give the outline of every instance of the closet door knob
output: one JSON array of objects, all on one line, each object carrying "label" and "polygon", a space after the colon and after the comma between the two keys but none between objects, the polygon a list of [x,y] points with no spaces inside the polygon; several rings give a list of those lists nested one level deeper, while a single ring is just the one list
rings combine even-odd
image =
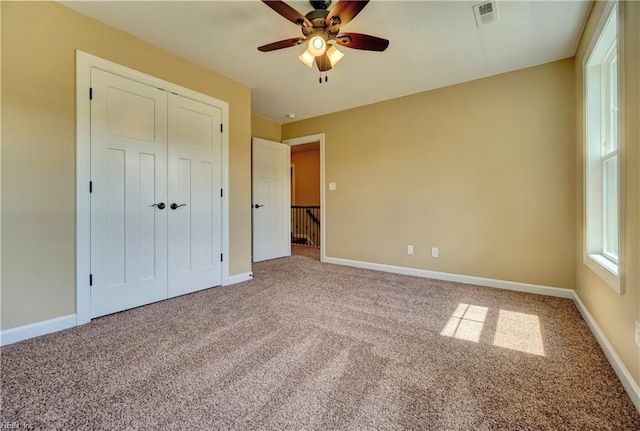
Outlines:
[{"label": "closet door knob", "polygon": [[150,206],[152,207],[156,207],[161,210],[162,210],[166,207],[165,203],[161,202],[159,203],[157,203]]},{"label": "closet door knob", "polygon": [[170,207],[172,210],[176,210],[178,208],[183,206],[187,206],[187,204],[180,204],[172,203],[170,206]]}]

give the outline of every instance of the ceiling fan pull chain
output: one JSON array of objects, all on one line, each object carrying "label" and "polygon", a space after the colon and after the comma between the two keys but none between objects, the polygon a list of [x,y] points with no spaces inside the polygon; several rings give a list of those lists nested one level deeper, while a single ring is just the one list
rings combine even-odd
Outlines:
[{"label": "ceiling fan pull chain", "polygon": [[328,75],[326,71],[325,74],[325,82],[328,82]]}]

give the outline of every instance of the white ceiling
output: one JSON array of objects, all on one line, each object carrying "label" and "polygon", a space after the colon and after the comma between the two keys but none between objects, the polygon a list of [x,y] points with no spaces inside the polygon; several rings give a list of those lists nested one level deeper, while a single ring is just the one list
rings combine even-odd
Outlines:
[{"label": "white ceiling", "polygon": [[[308,68],[296,58],[306,49],[303,45],[266,53],[258,52],[257,47],[271,42],[301,36],[300,29],[259,1],[62,1],[64,5],[249,86],[252,90],[252,113],[279,123],[294,121],[545,63],[573,56],[591,5],[591,1],[497,1],[500,21],[477,28],[472,6],[481,1],[371,1],[354,20],[342,27],[343,31],[369,34],[391,40],[389,48],[383,53],[340,48],[346,57],[329,72],[329,82],[318,84],[319,71]],[[304,15],[313,8],[305,1],[286,1]],[[286,118],[287,113],[295,113],[295,119]]]}]

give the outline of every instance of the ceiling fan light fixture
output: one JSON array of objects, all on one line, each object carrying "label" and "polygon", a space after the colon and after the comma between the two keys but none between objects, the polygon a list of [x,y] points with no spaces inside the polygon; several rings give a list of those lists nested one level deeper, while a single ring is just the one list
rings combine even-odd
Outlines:
[{"label": "ceiling fan light fixture", "polygon": [[[307,41],[306,50],[297,58],[311,69],[315,63],[319,72],[325,74],[325,83],[327,79],[327,71],[331,70],[345,55],[336,48],[335,44],[358,50],[385,52],[390,42],[386,39],[359,33],[342,33],[342,27],[353,19],[370,1],[338,0],[336,6],[328,10],[331,0],[310,1],[313,11],[303,15],[283,0],[262,0],[262,2],[286,19],[300,27],[303,37],[285,39],[258,47],[260,52],[268,52],[300,45]],[[494,3],[497,0],[486,0]]]},{"label": "ceiling fan light fixture", "polygon": [[336,46],[330,45],[326,52],[327,55],[332,66],[335,66],[344,56],[344,54],[335,47]]},{"label": "ceiling fan light fixture", "polygon": [[307,51],[315,57],[319,56],[324,54],[327,48],[326,40],[320,35],[317,34],[312,36],[309,40],[308,47]]},{"label": "ceiling fan light fixture", "polygon": [[315,57],[310,53],[308,49],[307,49],[298,57],[301,62],[302,62],[310,68],[313,67]]}]

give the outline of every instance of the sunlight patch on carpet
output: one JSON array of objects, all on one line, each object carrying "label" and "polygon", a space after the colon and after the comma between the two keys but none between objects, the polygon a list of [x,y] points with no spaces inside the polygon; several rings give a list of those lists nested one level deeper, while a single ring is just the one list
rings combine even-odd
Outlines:
[{"label": "sunlight patch on carpet", "polygon": [[510,349],[541,356],[545,355],[538,315],[534,315],[503,310],[499,310],[499,314],[494,337],[493,344],[497,346]]},{"label": "sunlight patch on carpet", "polygon": [[541,356],[545,356],[539,320],[538,316],[534,315],[498,309],[497,322],[495,318],[495,313],[492,313],[490,319],[492,324],[488,325],[489,308],[460,302],[439,335],[479,343],[484,326],[491,328],[495,325],[495,331],[492,344],[495,346]]},{"label": "sunlight patch on carpet", "polygon": [[440,334],[444,336],[475,342],[479,342],[481,333],[487,316],[488,308],[480,306],[467,304],[463,303],[459,303],[456,309]]}]

